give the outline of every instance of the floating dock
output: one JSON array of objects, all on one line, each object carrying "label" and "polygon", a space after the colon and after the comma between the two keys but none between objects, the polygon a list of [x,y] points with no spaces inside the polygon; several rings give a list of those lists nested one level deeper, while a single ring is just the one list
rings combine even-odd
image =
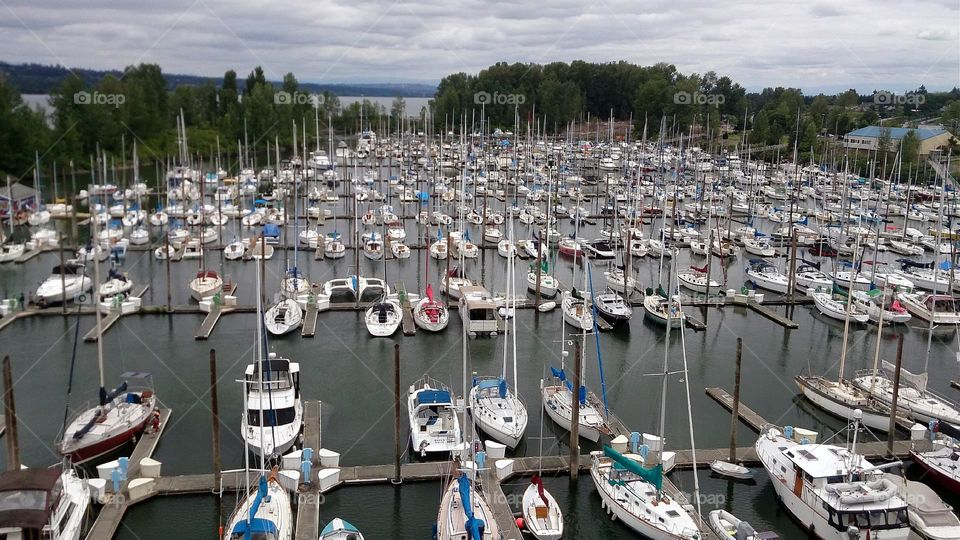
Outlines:
[{"label": "floating dock", "polygon": [[[133,501],[127,497],[117,497],[117,494],[108,494],[108,499],[102,508],[96,520],[87,535],[87,540],[101,540],[113,538],[119,527],[126,510],[132,505],[155,495],[159,491],[155,488],[148,496]],[[160,409],[160,428],[155,433],[143,433],[130,457],[127,480],[122,483],[120,496],[124,494],[129,480],[137,477],[140,469],[140,461],[145,458],[151,457],[168,422],[172,412],[168,409]]]},{"label": "floating dock", "polygon": [[746,302],[746,306],[755,312],[760,314],[766,318],[788,329],[795,329],[800,328],[798,324],[792,320],[779,314],[765,306],[751,299]]},{"label": "floating dock", "polygon": [[[112,308],[106,316],[101,320],[99,333],[96,325],[89,331],[85,335],[83,339],[87,342],[95,342],[113,326],[122,316],[137,313],[139,309],[133,312],[124,314],[122,310]],[[143,286],[130,296],[141,299],[149,288],[149,284]]]},{"label": "floating dock", "polygon": [[319,311],[316,303],[309,303],[307,307],[302,323],[301,336],[307,338],[313,338],[315,335]]},{"label": "floating dock", "polygon": [[303,420],[303,447],[313,449],[313,455],[310,481],[298,494],[298,498],[295,534],[294,539],[299,540],[314,540],[319,537],[318,519],[319,515],[319,482],[317,476],[319,469],[319,451],[321,447],[321,411],[322,405],[319,400],[304,401]]}]

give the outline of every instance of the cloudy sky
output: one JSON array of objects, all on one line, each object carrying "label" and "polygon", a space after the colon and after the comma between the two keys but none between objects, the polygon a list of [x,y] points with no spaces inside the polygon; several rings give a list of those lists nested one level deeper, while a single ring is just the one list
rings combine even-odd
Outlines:
[{"label": "cloudy sky", "polygon": [[960,85],[960,0],[915,0],[910,3],[890,0],[812,0],[808,1],[758,0],[731,2],[676,0],[326,0],[269,2],[205,0],[0,0],[0,59],[11,62],[32,62],[101,69],[115,69],[141,62],[159,63],[165,72],[218,76],[231,67],[243,76],[255,65],[262,65],[269,79],[277,80],[291,70],[304,82],[435,82],[448,73],[463,71],[474,73],[493,62],[608,61],[625,60],[645,65],[660,62],[674,63],[683,73],[716,70],[753,89],[781,85],[828,91],[854,86],[864,92],[879,88],[901,91],[923,84],[934,90]]}]

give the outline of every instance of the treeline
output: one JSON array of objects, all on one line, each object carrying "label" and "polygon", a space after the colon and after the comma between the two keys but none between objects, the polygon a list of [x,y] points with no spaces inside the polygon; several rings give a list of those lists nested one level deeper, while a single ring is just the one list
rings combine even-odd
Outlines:
[{"label": "treeline", "polygon": [[[15,64],[0,62],[0,72],[23,94],[47,94],[60,85],[64,78],[72,75],[77,76],[90,86],[108,76],[121,77],[124,72],[116,70],[98,70],[31,63]],[[416,83],[304,83],[301,88],[310,92],[329,92],[341,96],[392,97],[432,97],[436,89],[435,85]],[[223,85],[223,79],[191,75],[163,73],[167,88],[171,90],[182,85],[201,85],[211,82],[218,86]],[[239,89],[243,89],[244,80],[239,80]],[[275,81],[274,85],[279,85],[279,81]]]},{"label": "treeline", "polygon": [[[498,63],[473,75],[462,73],[451,74],[441,80],[433,104],[434,121],[439,128],[465,124],[477,127],[481,108],[491,127],[513,128],[518,121],[523,125],[535,116],[547,133],[561,133],[573,123],[604,121],[611,116],[620,120],[633,119],[634,137],[640,137],[645,124],[648,136],[656,136],[664,125],[671,133],[690,133],[692,129],[719,137],[725,132],[750,131],[750,142],[756,145],[792,143],[795,134],[799,133],[801,150],[807,152],[813,148],[818,135],[840,136],[860,127],[875,124],[882,118],[908,120],[939,117],[944,108],[960,100],[960,90],[932,93],[921,86],[915,91],[899,96],[884,92],[860,95],[853,89],[834,95],[805,96],[800,89],[778,87],[750,93],[729,77],[714,72],[682,74],[673,65],[661,63],[651,66],[640,66],[625,62],[599,63],[576,62],[544,64]],[[950,115],[944,115],[945,125],[953,126]]]},{"label": "treeline", "polygon": [[232,170],[237,168],[238,143],[247,140],[250,156],[260,155],[259,164],[265,161],[267,144],[280,146],[282,157],[287,158],[293,149],[295,121],[299,147],[304,144],[303,129],[306,125],[307,145],[312,148],[317,144],[315,119],[319,116],[320,138],[326,148],[329,122],[337,137],[352,134],[363,128],[396,129],[397,121],[404,114],[417,114],[421,111],[405,111],[405,100],[396,97],[390,110],[367,100],[342,107],[338,97],[330,92],[314,93],[307,89],[289,72],[278,86],[267,80],[262,69],[257,67],[241,80],[234,70],[226,71],[219,86],[209,79],[199,84],[182,84],[170,90],[160,67],[154,63],[128,67],[120,74],[109,74],[91,83],[81,75],[68,74],[50,93],[51,111],[48,116],[41,110],[30,110],[11,81],[0,75],[0,171],[19,177],[29,177],[37,151],[44,167],[55,161],[65,164],[73,160],[78,168],[85,168],[98,150],[114,157],[124,152],[128,159],[135,140],[141,161],[164,161],[178,154],[176,132],[177,116],[183,113],[191,153],[211,160],[219,142],[222,162]]}]

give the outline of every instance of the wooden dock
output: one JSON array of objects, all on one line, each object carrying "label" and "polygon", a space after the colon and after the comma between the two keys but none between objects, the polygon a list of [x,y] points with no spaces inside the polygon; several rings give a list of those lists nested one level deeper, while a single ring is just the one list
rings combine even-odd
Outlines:
[{"label": "wooden dock", "polygon": [[[109,313],[101,320],[99,333],[96,325],[87,332],[83,338],[85,342],[95,342],[104,334],[124,315],[120,309],[111,309]],[[143,286],[131,295],[131,297],[142,298],[151,285],[148,284]]]},{"label": "wooden dock", "polygon": [[404,336],[415,336],[417,328],[414,319],[412,306],[404,284],[399,283],[395,285],[396,290],[400,291],[399,297],[402,311],[402,323],[401,325]]},{"label": "wooden dock", "polygon": [[315,335],[319,311],[315,302],[313,303],[308,303],[302,324],[301,332],[301,336],[307,338],[313,338]]},{"label": "wooden dock", "polygon": [[0,331],[1,331],[18,319],[28,317],[36,313],[32,310],[23,310],[13,313],[11,313],[1,318],[0,319]]},{"label": "wooden dock", "polygon": [[224,307],[213,303],[210,310],[202,322],[195,335],[195,340],[204,340],[209,338],[217,323],[222,315],[233,311],[232,307]]},{"label": "wooden dock", "polygon": [[706,324],[702,321],[696,318],[685,312],[684,317],[685,324],[692,329],[697,332],[706,331]]},{"label": "wooden dock", "polygon": [[522,540],[523,537],[516,523],[513,511],[503,491],[493,463],[487,463],[484,468],[480,471],[483,490],[492,513],[500,531],[501,537],[507,540]]},{"label": "wooden dock", "polygon": [[779,314],[767,307],[751,299],[747,301],[746,306],[770,320],[788,329],[795,329],[800,328],[798,324],[792,320]]},{"label": "wooden dock", "polygon": [[[159,491],[155,488],[150,494],[143,498],[136,500],[131,500],[125,497],[117,497],[117,493],[108,495],[109,499],[104,505],[97,518],[87,535],[87,540],[101,540],[113,538],[119,526],[126,511],[131,505],[153,496]],[[144,433],[138,442],[129,460],[128,479],[136,478],[139,472],[141,460],[147,457],[151,457],[168,422],[172,411],[168,409],[160,409],[161,416],[160,427],[155,433]],[[121,484],[121,492],[122,496],[126,488],[127,480]]]},{"label": "wooden dock", "polygon": [[313,449],[313,455],[310,481],[297,496],[297,510],[295,534],[295,540],[315,540],[319,535],[318,519],[320,498],[319,493],[319,483],[317,479],[317,473],[319,469],[319,457],[318,452],[321,447],[321,402],[316,400],[304,401],[303,420],[303,447]]},{"label": "wooden dock", "polygon": [[45,252],[51,251],[56,248],[47,246],[27,251],[26,251],[14,260],[15,264],[20,264],[24,263]]},{"label": "wooden dock", "polygon": [[[738,413],[741,421],[758,433],[762,431],[764,427],[774,425],[740,401],[738,408]],[[723,389],[718,387],[707,387],[706,394],[728,410],[732,411],[733,407],[733,396]]]}]

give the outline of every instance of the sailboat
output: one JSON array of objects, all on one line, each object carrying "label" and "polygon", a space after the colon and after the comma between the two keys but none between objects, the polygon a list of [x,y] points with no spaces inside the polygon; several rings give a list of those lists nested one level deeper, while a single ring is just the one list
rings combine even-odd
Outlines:
[{"label": "sailboat", "polygon": [[[511,340],[504,340],[504,351],[500,377],[475,377],[469,393],[469,400],[471,417],[481,431],[500,443],[512,449],[516,448],[526,429],[528,420],[526,407],[507,382],[508,366],[508,357],[512,357],[513,379],[513,389],[517,387],[516,316],[510,318],[511,324],[507,332]],[[505,305],[509,312],[511,299],[515,302],[515,284],[514,259],[509,259],[508,264],[508,291]],[[512,238],[512,223],[510,234]],[[509,356],[508,350],[512,351]]]},{"label": "sailboat", "polygon": [[[852,298],[848,295],[847,300],[838,378],[834,381],[821,376],[807,375],[796,375],[795,380],[804,396],[818,407],[834,415],[849,421],[855,414],[859,416],[858,422],[872,429],[886,432],[889,428],[890,409],[844,378],[844,372],[850,323],[852,316]],[[859,236],[855,250],[859,250]]]},{"label": "sailboat", "polygon": [[397,330],[402,320],[402,312],[398,301],[385,298],[381,298],[367,309],[365,316],[365,324],[368,331],[373,337],[388,337],[394,334]]},{"label": "sailboat", "polygon": [[[121,375],[122,383],[112,391],[108,391],[105,385],[105,374],[103,356],[103,334],[101,309],[95,310],[97,338],[97,354],[99,377],[99,399],[96,405],[85,409],[68,422],[57,444],[58,452],[75,464],[83,463],[111,453],[139,436],[157,411],[158,401],[155,395],[150,374],[139,372],[126,372]],[[94,259],[94,282],[99,283],[99,261]],[[99,305],[101,301],[99,291],[94,289],[94,305]],[[96,220],[91,220],[92,228],[96,229]]]},{"label": "sailboat", "polygon": [[[668,326],[661,378],[661,388],[659,418],[659,436],[650,439],[658,441],[648,455],[622,454],[607,445],[602,451],[591,452],[591,476],[602,500],[602,505],[607,511],[633,530],[655,540],[677,540],[681,539],[698,540],[702,537],[698,522],[694,520],[684,503],[666,494],[662,486],[665,465],[668,460],[663,449],[664,434],[666,421],[666,402],[670,332]],[[688,389],[687,399],[688,415],[690,411]],[[691,417],[691,442],[693,438],[692,421]],[[687,370],[684,352],[684,372]],[[697,487],[696,473],[694,469],[694,480]],[[667,286],[672,290],[672,279]],[[681,328],[681,344],[684,336]]]},{"label": "sailboat", "polygon": [[562,537],[564,525],[562,511],[553,496],[545,488],[539,473],[542,466],[543,447],[544,409],[541,408],[539,448],[538,474],[534,475],[523,494],[521,504],[524,528],[539,540],[557,540]]},{"label": "sailboat", "polygon": [[364,537],[356,527],[350,523],[340,518],[334,518],[322,529],[319,535],[319,540],[364,540]]},{"label": "sailboat", "polygon": [[[473,460],[472,451],[474,447],[472,441],[467,440],[465,445],[468,461],[462,464],[457,477],[452,477],[444,490],[438,510],[436,526],[436,540],[499,540],[502,535],[493,513],[487,501],[485,492],[478,487],[478,474],[483,464]],[[463,388],[466,393],[467,381],[467,332],[464,326],[462,338]],[[463,424],[467,423],[466,414],[464,410]],[[458,460],[454,463],[462,463]]]},{"label": "sailboat", "polygon": [[432,285],[428,284],[423,298],[418,301],[413,311],[414,321],[417,326],[425,330],[433,332],[437,332],[441,331],[447,327],[449,320],[449,311],[444,303],[437,301],[434,297]]}]

